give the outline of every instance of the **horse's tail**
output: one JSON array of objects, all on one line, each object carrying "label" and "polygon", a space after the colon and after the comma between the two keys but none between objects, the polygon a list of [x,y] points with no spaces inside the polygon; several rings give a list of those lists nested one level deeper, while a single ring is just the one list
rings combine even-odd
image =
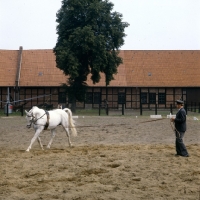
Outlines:
[{"label": "horse's tail", "polygon": [[75,127],[75,123],[72,117],[72,113],[70,109],[66,108],[62,109],[67,113],[68,113],[68,118],[69,126],[71,130],[73,136],[77,136],[77,132]]}]

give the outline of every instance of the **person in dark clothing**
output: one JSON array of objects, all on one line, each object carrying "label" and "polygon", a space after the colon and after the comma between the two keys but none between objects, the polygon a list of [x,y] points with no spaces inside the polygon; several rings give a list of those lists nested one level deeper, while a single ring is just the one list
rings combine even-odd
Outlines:
[{"label": "person in dark clothing", "polygon": [[188,151],[187,151],[186,147],[183,142],[183,138],[186,130],[186,112],[184,108],[183,109],[184,102],[182,100],[178,100],[176,101],[177,105],[178,111],[175,118],[171,118],[171,122],[174,122],[175,126],[175,130],[176,142],[175,140],[176,150],[177,154],[174,156],[178,156],[189,157]]}]

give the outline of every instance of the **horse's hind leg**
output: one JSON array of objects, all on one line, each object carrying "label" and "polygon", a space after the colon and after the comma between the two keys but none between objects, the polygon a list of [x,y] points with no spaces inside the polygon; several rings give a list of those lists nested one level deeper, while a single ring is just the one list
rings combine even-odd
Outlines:
[{"label": "horse's hind leg", "polygon": [[51,139],[48,145],[47,144],[47,148],[51,148],[50,147],[56,134],[55,129],[51,129],[51,135],[52,133]]},{"label": "horse's hind leg", "polygon": [[64,127],[64,128],[66,132],[66,134],[68,138],[68,141],[70,148],[72,145],[70,138],[69,129]]},{"label": "horse's hind leg", "polygon": [[43,150],[44,150],[43,145],[42,145],[40,137],[38,135],[37,140],[39,144],[42,149]]}]

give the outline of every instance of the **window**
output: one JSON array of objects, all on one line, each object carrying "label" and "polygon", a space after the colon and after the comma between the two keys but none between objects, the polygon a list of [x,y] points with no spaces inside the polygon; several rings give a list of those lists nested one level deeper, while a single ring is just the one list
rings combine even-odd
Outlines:
[{"label": "window", "polygon": [[99,104],[101,99],[101,93],[100,92],[96,92],[92,93],[93,92],[87,92],[86,95],[86,103],[91,104],[95,103],[93,104]]},{"label": "window", "polygon": [[125,95],[125,93],[118,93],[118,104],[125,104],[126,100]]},{"label": "window", "polygon": [[149,103],[151,104],[155,104],[156,102],[156,93],[149,93]]},{"label": "window", "polygon": [[158,103],[161,104],[165,104],[166,102],[166,94],[164,93],[158,93]]},{"label": "window", "polygon": [[147,103],[147,93],[141,93],[141,103],[143,104]]},{"label": "window", "polygon": [[64,92],[59,92],[58,97],[58,103],[66,103],[66,93]]},{"label": "window", "polygon": [[101,99],[101,95],[100,92],[94,92],[94,104],[99,104]]},{"label": "window", "polygon": [[183,89],[183,94],[186,94],[186,89]]},{"label": "window", "polygon": [[86,103],[92,104],[93,102],[93,96],[92,92],[87,92],[86,95]]}]

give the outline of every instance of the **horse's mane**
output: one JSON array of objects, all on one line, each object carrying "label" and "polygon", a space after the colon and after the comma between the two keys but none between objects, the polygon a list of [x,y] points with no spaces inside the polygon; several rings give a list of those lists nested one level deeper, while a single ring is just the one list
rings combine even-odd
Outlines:
[{"label": "horse's mane", "polygon": [[30,111],[39,110],[43,110],[39,108],[40,107],[35,106],[34,105]]}]

